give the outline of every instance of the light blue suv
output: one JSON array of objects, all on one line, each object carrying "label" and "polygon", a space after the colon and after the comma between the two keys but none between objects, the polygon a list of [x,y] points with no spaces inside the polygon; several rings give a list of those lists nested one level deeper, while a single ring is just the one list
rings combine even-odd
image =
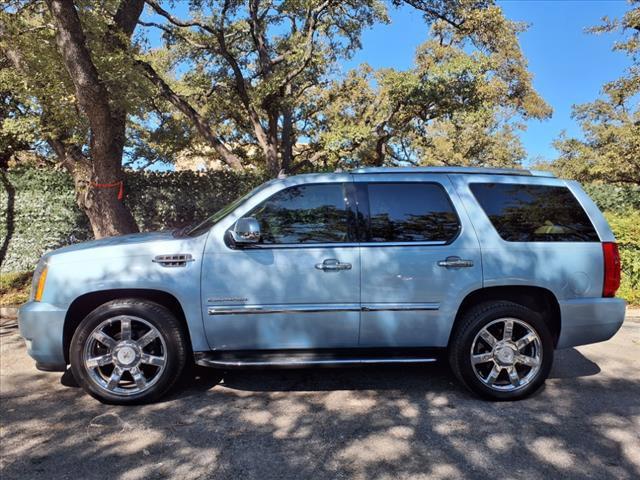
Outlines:
[{"label": "light blue suv", "polygon": [[577,183],[534,171],[468,168],[364,168],[347,173],[301,175],[269,181],[195,227],[176,231],[128,235],[68,246],[44,255],[35,270],[32,298],[19,312],[20,331],[39,369],[60,372],[70,364],[74,377],[90,395],[109,403],[129,404],[157,400],[173,386],[187,362],[218,368],[337,366],[372,364],[414,364],[434,361],[441,354],[447,355],[454,373],[469,389],[486,398],[519,399],[538,389],[549,374],[555,349],[608,340],[622,326],[626,302],[614,297],[620,281],[620,262],[615,239],[603,215]]}]

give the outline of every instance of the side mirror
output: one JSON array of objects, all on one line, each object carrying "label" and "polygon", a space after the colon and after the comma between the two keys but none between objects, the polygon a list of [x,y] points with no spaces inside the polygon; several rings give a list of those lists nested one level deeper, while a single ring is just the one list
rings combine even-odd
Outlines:
[{"label": "side mirror", "polygon": [[251,217],[247,217],[245,218],[240,218],[230,231],[232,238],[236,244],[253,244],[258,243],[261,237],[260,226],[257,220]]}]

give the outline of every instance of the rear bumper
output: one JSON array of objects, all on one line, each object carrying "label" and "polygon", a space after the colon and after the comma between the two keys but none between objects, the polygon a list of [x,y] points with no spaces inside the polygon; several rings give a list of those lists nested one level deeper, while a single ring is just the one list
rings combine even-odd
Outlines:
[{"label": "rear bumper", "polygon": [[561,331],[557,348],[563,348],[588,344],[605,341],[611,338],[620,328],[624,320],[626,305],[624,300],[617,298],[585,298],[559,302],[561,314]]},{"label": "rear bumper", "polygon": [[18,320],[20,335],[24,338],[28,353],[36,362],[36,367],[41,370],[48,371],[64,371],[66,367],[63,344],[63,334],[66,311],[50,304],[39,302],[28,302],[20,307],[18,314]]}]

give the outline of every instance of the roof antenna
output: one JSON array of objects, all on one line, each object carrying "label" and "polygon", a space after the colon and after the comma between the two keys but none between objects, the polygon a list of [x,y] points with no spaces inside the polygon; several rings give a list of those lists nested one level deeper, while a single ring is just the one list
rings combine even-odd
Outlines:
[{"label": "roof antenna", "polygon": [[281,169],[278,174],[277,177],[277,179],[283,179],[287,178],[287,174],[286,174],[284,169]]}]

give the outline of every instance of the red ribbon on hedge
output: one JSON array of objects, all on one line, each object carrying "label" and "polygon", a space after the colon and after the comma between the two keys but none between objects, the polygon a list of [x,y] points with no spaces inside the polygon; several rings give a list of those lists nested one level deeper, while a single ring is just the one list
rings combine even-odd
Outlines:
[{"label": "red ribbon on hedge", "polygon": [[116,182],[107,184],[103,184],[92,182],[90,184],[92,187],[97,188],[112,188],[120,186],[119,187],[118,193],[117,197],[119,201],[123,199],[124,192],[124,188],[123,181],[120,181]]}]

